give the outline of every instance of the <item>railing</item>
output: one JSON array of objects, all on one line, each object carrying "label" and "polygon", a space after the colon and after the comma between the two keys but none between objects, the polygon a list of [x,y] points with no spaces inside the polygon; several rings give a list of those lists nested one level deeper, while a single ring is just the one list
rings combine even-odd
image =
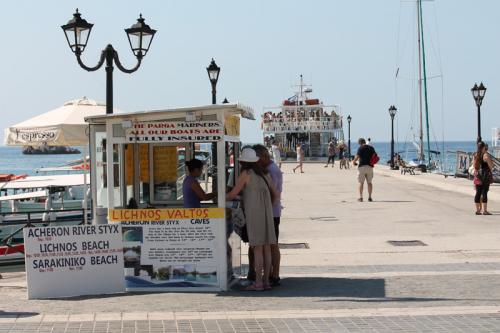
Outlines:
[{"label": "railing", "polygon": [[[52,223],[63,224],[80,225],[84,224],[84,219],[85,209],[69,209],[67,210],[59,211],[49,210],[22,212],[10,212],[0,213],[2,221],[0,223],[0,228],[4,228],[10,226],[12,226],[15,230],[9,233],[7,236],[0,239],[0,246],[6,246],[16,251],[24,254],[24,252],[14,247],[10,244],[10,240],[17,234],[27,227],[32,227],[36,224],[43,224],[43,226],[47,226]],[[66,215],[58,215],[55,219],[46,221],[43,220],[43,215],[48,214],[61,213],[62,211]],[[26,220],[19,220],[11,219],[10,221],[5,217],[11,217],[21,216],[26,214]],[[71,214],[71,213],[81,212],[79,214]],[[90,215],[88,221],[92,220]],[[15,226],[21,226],[16,229]],[[41,217],[34,217],[38,215]]]},{"label": "railing", "polygon": [[315,119],[311,120],[286,120],[282,119],[268,120],[263,120],[263,132],[300,132],[315,131],[313,132],[329,131],[337,129],[340,129],[339,122],[328,118],[319,118],[319,120]]}]

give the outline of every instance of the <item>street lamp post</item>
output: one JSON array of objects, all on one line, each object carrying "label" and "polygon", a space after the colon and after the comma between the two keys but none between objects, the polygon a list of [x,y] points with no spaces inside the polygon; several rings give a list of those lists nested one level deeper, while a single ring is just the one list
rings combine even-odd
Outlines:
[{"label": "street lamp post", "polygon": [[[216,103],[216,87],[220,72],[220,66],[219,68],[212,57],[210,65],[206,68],[209,79],[211,84],[212,90],[212,104],[215,105]],[[212,166],[213,164],[212,172],[212,182],[213,192],[217,192],[217,186],[218,188],[217,179],[217,170],[218,166],[217,163],[217,159],[218,151],[216,141],[212,145]]]},{"label": "street lamp post", "polygon": [[347,118],[348,124],[348,158],[350,161],[351,157],[351,145],[350,130],[350,126],[352,119],[352,118],[349,114]]},{"label": "street lamp post", "polygon": [[212,57],[212,59],[210,65],[206,68],[211,85],[212,89],[212,104],[216,104],[216,87],[220,72],[220,66],[219,68]]},{"label": "street lamp post", "polygon": [[478,87],[477,82],[471,90],[474,99],[477,107],[477,123],[478,131],[477,142],[479,142],[482,140],[481,135],[481,121],[480,110],[482,103],[484,97],[487,89],[486,88],[483,84],[482,81]]},{"label": "street lamp post", "polygon": [[394,160],[394,118],[396,114],[397,110],[397,108],[393,105],[392,104],[389,108],[389,112],[391,119],[391,149],[390,166],[393,171],[395,169]]},{"label": "street lamp post", "polygon": [[106,114],[113,114],[113,77],[114,63],[122,72],[130,74],[134,72],[140,67],[142,60],[148,51],[156,31],[148,26],[143,19],[141,14],[136,23],[129,28],[125,29],[132,51],[137,59],[137,63],[133,68],[129,69],[125,68],[121,63],[119,59],[118,53],[110,43],[101,53],[101,57],[96,66],[92,67],[86,66],[82,61],[81,56],[87,44],[88,40],[93,24],[87,22],[76,9],[72,19],[66,24],[61,26],[65,34],[69,47],[76,56],[79,65],[84,69],[88,71],[97,71],[105,62],[106,78]]}]

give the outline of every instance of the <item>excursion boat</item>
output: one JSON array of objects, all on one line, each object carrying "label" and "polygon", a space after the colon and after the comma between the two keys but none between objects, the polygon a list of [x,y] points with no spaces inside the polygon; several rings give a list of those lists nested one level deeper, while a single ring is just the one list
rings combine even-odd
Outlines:
[{"label": "excursion boat", "polygon": [[[83,209],[82,202],[86,193],[85,186],[84,174],[69,174],[63,175],[29,176],[4,182],[0,182],[0,213],[24,212],[48,210],[52,209],[56,210],[79,209]],[[87,185],[89,182],[89,176],[87,176]]]},{"label": "excursion boat", "polygon": [[274,143],[281,147],[281,153],[286,157],[296,157],[295,151],[298,144],[305,144],[306,149],[305,157],[312,160],[327,156],[328,150],[328,144],[330,140],[339,141],[344,139],[342,124],[342,118],[339,105],[326,105],[318,99],[311,96],[313,91],[309,85],[305,85],[301,74],[299,85],[295,86],[298,90],[293,96],[283,101],[282,105],[278,107],[265,107],[263,110],[261,127],[263,132],[264,139],[264,143],[269,146]]},{"label": "excursion boat", "polygon": [[[85,219],[85,212],[90,212],[89,206],[90,200],[84,200],[88,192],[89,176],[84,174],[71,174],[69,175],[56,175],[20,177],[4,177],[0,183],[0,265],[7,264],[20,263],[24,261],[24,243],[22,229],[28,225],[74,225],[83,223]],[[87,201],[87,210],[84,206]],[[86,183],[84,177],[88,177]]]},{"label": "excursion boat", "polygon": [[24,146],[22,150],[22,153],[26,155],[40,155],[63,154],[78,154],[82,153],[78,149],[67,146],[42,146],[38,147],[30,146]]}]

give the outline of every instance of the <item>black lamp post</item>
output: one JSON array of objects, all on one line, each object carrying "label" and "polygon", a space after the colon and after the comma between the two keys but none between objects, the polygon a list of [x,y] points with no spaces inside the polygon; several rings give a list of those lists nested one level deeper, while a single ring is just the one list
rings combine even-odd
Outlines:
[{"label": "black lamp post", "polygon": [[212,59],[210,65],[206,68],[207,70],[208,76],[211,83],[212,89],[212,104],[216,104],[216,87],[220,72],[220,66],[219,68],[212,57]]},{"label": "black lamp post", "polygon": [[[220,66],[219,68],[212,57],[210,65],[206,68],[209,79],[211,84],[212,90],[212,104],[216,105],[216,87],[220,72]],[[212,145],[212,163],[213,167],[212,172],[212,183],[213,191],[217,193],[217,167],[218,169],[217,160],[217,143],[213,142]]]},{"label": "black lamp post", "polygon": [[471,90],[474,99],[476,103],[477,109],[477,123],[478,131],[477,142],[479,142],[482,140],[481,135],[481,125],[480,108],[487,89],[486,88],[483,84],[482,81],[478,87],[477,82]]},{"label": "black lamp post", "polygon": [[391,119],[391,149],[390,166],[393,171],[395,169],[394,160],[394,118],[396,114],[397,110],[397,108],[393,105],[392,104],[389,108],[389,112]]},{"label": "black lamp post", "polygon": [[350,126],[352,119],[352,118],[349,114],[347,118],[348,124],[348,155],[349,161],[351,158],[351,147],[350,130]]},{"label": "black lamp post", "polygon": [[100,60],[95,67],[87,67],[82,61],[81,56],[86,46],[93,24],[87,22],[76,9],[72,19],[65,25],[61,26],[65,34],[69,47],[75,54],[78,62],[81,67],[88,71],[97,71],[106,61],[106,114],[113,114],[113,62],[123,72],[129,74],[135,72],[140,66],[143,58],[147,53],[157,30],[152,29],[146,24],[141,14],[136,23],[128,29],[125,29],[131,49],[137,59],[137,64],[132,69],[126,69],[121,63],[119,59],[118,53],[111,44],[108,44],[101,54]]}]

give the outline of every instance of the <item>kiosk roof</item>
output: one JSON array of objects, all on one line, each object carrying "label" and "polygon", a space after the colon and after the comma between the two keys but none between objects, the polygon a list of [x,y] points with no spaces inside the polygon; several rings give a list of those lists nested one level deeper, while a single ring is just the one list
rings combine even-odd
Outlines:
[{"label": "kiosk roof", "polygon": [[129,112],[125,112],[117,114],[102,115],[87,117],[84,120],[89,123],[103,123],[107,119],[128,119],[137,116],[145,116],[152,115],[161,116],[165,119],[172,118],[177,118],[184,115],[189,112],[204,112],[202,111],[218,113],[219,112],[227,112],[241,115],[245,119],[255,120],[253,108],[237,103],[227,104],[221,104],[201,106],[185,107],[168,109],[148,110]]}]

